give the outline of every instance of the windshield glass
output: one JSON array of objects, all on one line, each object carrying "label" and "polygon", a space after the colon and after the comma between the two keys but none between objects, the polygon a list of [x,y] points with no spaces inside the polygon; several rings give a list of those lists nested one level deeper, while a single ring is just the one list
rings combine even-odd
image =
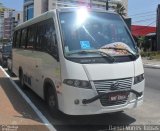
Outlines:
[{"label": "windshield glass", "polygon": [[[82,9],[84,10],[79,10],[72,12],[60,12],[59,17],[60,17],[61,29],[64,45],[63,44],[64,52],[65,56],[80,57],[85,57],[85,56],[89,57],[93,57],[99,54],[82,53],[78,53],[83,50],[97,50],[108,51],[105,53],[109,53],[112,55],[121,55],[128,54],[123,52],[125,51],[118,51],[113,49],[107,49],[107,47],[122,48],[126,49],[135,54],[137,53],[137,50],[133,41],[124,23],[120,17],[119,15],[110,13],[100,12],[93,12],[89,11]],[[119,52],[120,53],[115,53],[115,52]]]}]

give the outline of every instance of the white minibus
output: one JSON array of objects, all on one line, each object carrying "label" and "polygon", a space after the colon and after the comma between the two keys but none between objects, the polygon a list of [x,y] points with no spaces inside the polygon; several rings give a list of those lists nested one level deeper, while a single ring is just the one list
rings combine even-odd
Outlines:
[{"label": "white minibus", "polygon": [[20,25],[15,30],[13,40],[12,63],[12,71],[20,78],[21,87],[29,87],[38,95],[47,102],[50,111],[54,114],[57,110],[57,109],[66,114],[73,115],[89,115],[124,111],[122,110],[134,108],[142,104],[144,93],[144,71],[141,57],[137,46],[129,30],[122,17],[116,13],[108,11],[81,7],[73,7],[71,8],[60,8],[47,12]]}]

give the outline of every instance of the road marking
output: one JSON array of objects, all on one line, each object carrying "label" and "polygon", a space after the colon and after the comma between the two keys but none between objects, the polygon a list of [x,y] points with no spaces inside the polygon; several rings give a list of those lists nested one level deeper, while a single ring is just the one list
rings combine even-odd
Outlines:
[{"label": "road marking", "polygon": [[40,111],[39,109],[38,111],[38,109],[32,102],[23,92],[24,91],[20,90],[20,88],[18,86],[11,78],[1,66],[0,67],[0,68],[5,74],[9,79],[14,86],[15,88],[21,95],[31,107],[39,117],[47,128],[51,131],[56,131],[56,130],[52,125],[47,119]]}]

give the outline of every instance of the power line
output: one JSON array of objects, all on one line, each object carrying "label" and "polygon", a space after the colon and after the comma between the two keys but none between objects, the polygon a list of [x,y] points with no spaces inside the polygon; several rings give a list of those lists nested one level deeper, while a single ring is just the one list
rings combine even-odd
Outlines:
[{"label": "power line", "polygon": [[[140,10],[142,11],[142,8],[129,8],[130,11],[134,11],[137,10],[135,11]],[[158,7],[158,3],[153,3],[148,7],[151,8],[152,8],[156,6],[157,5]],[[147,9],[148,9],[148,8],[147,7]]]},{"label": "power line", "polygon": [[142,15],[138,16],[134,16],[131,18],[136,18],[145,17],[149,16],[156,15],[155,13],[154,14]]},{"label": "power line", "polygon": [[154,18],[142,19],[144,20],[132,21],[135,22],[142,22],[152,20],[156,18],[157,17],[152,17]]},{"label": "power line", "polygon": [[[153,1],[149,4],[152,5],[158,5],[159,3],[160,2],[155,2]],[[133,6],[131,9],[135,9]],[[153,2],[153,3],[152,4],[152,2]]]},{"label": "power line", "polygon": [[157,11],[148,11],[146,12],[139,13],[137,14],[133,14],[129,16],[135,16],[145,14],[149,14]]},{"label": "power line", "polygon": [[[159,2],[158,1],[150,1],[150,4],[147,7],[148,10],[145,10],[147,11],[151,9],[152,10],[155,9],[155,12],[156,12],[156,7],[158,7]],[[133,8],[133,7],[132,8],[129,8],[129,11],[132,12],[132,15],[135,15],[133,14],[133,11],[137,11],[138,10],[139,12],[143,12],[144,10],[143,8],[135,8],[135,7]],[[132,11],[132,10],[134,10]],[[131,13],[130,14],[131,14]],[[137,14],[136,15],[137,15]]]}]

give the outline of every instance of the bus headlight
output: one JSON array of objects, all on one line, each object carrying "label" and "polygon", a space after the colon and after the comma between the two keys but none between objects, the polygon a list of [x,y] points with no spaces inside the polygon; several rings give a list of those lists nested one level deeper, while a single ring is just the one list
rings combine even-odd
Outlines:
[{"label": "bus headlight", "polygon": [[134,84],[140,83],[140,82],[144,80],[144,74],[140,74],[142,75],[139,75],[135,77],[134,78]]},{"label": "bus headlight", "polygon": [[66,79],[62,82],[65,84],[71,86],[80,88],[91,89],[92,88],[90,82],[89,81],[79,80],[70,79]]}]

